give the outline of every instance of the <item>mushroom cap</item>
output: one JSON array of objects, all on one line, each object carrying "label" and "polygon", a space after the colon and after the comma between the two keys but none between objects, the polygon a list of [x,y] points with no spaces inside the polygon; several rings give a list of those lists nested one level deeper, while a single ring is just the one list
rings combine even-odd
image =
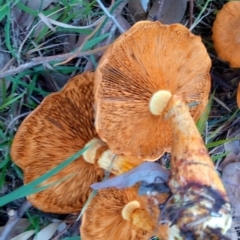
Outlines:
[{"label": "mushroom cap", "polygon": [[[32,181],[58,165],[65,160],[83,148],[88,141],[97,136],[94,126],[93,102],[94,100],[93,89],[94,73],[87,72],[71,79],[60,92],[51,94],[45,98],[39,106],[23,121],[14,138],[11,150],[12,160],[24,171],[24,183],[28,183]],[[65,177],[69,177],[68,179],[53,186],[41,192],[28,196],[28,200],[36,207],[46,212],[61,213],[68,213],[79,212],[86,201],[91,191],[90,185],[95,182],[103,180],[104,171],[93,164],[85,162],[82,156],[81,156],[58,173],[41,184],[47,184],[61,180]]]},{"label": "mushroom cap", "polygon": [[212,37],[214,43],[214,47],[219,57],[224,60],[230,63],[231,67],[236,68],[240,68],[240,1],[230,1],[224,5],[222,9],[219,11],[213,24],[212,31],[213,32]]},{"label": "mushroom cap", "polygon": [[145,160],[156,160],[166,151],[170,151],[172,139],[170,123],[164,120],[164,112],[160,115],[155,115],[150,112],[149,107],[149,103],[152,95],[160,90],[166,90],[173,94],[180,95],[186,103],[192,104],[191,111],[194,120],[197,120],[202,112],[207,102],[210,89],[210,77],[209,72],[211,65],[210,59],[200,37],[194,35],[185,27],[179,24],[168,25],[164,25],[159,22],[142,21],[135,24],[132,28],[122,35],[110,46],[101,59],[96,71],[95,80],[95,102],[96,114],[95,125],[98,133],[102,140],[106,142],[111,150],[116,154],[133,155],[141,158]]},{"label": "mushroom cap", "polygon": [[[87,240],[97,239],[100,240],[116,240],[114,239],[123,240],[147,240],[154,235],[152,231],[147,231],[132,224],[137,220],[138,220],[138,216],[141,216],[139,223],[144,222],[144,216],[152,223],[156,223],[160,213],[158,206],[148,211],[145,205],[149,203],[146,196],[139,196],[136,187],[130,187],[132,188],[121,189],[111,188],[98,191],[97,195],[93,198],[90,204],[86,210],[83,215],[80,231],[82,239]],[[122,213],[125,206],[133,201],[139,203],[136,210],[134,214],[135,219],[132,219],[132,215],[128,220],[123,218]],[[164,200],[165,201],[168,196],[164,195]]]}]

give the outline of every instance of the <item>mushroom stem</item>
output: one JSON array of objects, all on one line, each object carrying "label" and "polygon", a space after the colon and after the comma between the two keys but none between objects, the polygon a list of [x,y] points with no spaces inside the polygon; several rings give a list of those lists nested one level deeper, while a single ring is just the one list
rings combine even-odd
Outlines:
[{"label": "mushroom stem", "polygon": [[[200,134],[191,116],[187,105],[177,96],[173,95],[169,104],[173,136],[173,140],[171,162],[171,176],[169,182],[169,186],[173,194],[173,202],[169,202],[165,213],[171,212],[169,219],[171,223],[172,232],[176,232],[176,237],[190,231],[194,239],[205,239],[211,236],[221,236],[227,232],[231,224],[231,210],[225,189],[215,169],[212,161],[204,144]],[[176,216],[181,213],[179,217]]]},{"label": "mushroom stem", "polygon": [[138,158],[133,156],[115,155],[101,139],[94,138],[85,145],[86,146],[91,146],[84,152],[83,156],[84,160],[89,163],[94,164],[96,163],[99,167],[108,171],[115,175],[119,175],[125,173],[141,164],[142,160]]},{"label": "mushroom stem", "polygon": [[104,143],[101,139],[97,138],[94,138],[88,142],[85,146],[85,147],[90,146],[83,154],[83,157],[85,161],[89,163],[94,164],[96,160],[97,152],[101,147],[107,146],[106,143]]},{"label": "mushroom stem", "polygon": [[149,105],[150,112],[154,115],[161,115],[164,110],[166,107],[168,103],[171,98],[172,94],[169,91],[165,90],[160,90],[156,92],[152,95],[152,96],[150,100]]},{"label": "mushroom stem", "polygon": [[128,221],[132,220],[131,219],[131,215],[135,210],[140,208],[140,204],[139,201],[135,200],[136,201],[132,201],[126,204],[122,210],[122,215],[123,219],[127,220]]},{"label": "mushroom stem", "polygon": [[98,166],[108,171],[109,171],[115,175],[120,175],[129,171],[134,168],[138,166],[142,163],[142,160],[136,157],[132,156],[117,155],[113,153],[112,152],[112,151],[108,149],[109,150],[105,150],[101,155],[98,160]]},{"label": "mushroom stem", "polygon": [[141,208],[140,203],[136,200],[134,201],[132,201],[127,204],[126,204],[122,210],[122,215],[123,219],[124,219],[131,222],[134,226],[139,227],[139,228],[147,231],[148,232],[153,232],[156,227],[156,225],[150,215],[146,210]]}]

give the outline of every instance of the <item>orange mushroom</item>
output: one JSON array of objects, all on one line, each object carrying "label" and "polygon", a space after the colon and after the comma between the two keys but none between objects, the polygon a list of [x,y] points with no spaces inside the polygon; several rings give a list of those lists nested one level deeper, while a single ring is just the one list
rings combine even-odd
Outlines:
[{"label": "orange mushroom", "polygon": [[167,202],[165,210],[166,218],[170,223],[170,231],[174,239],[186,239],[191,236],[191,239],[220,239],[225,234],[231,225],[231,209],[227,195],[221,180],[218,175],[211,159],[195,124],[191,116],[188,108],[181,98],[173,96],[169,103],[169,115],[172,129],[173,143],[171,157],[171,175],[168,183],[173,195],[172,200]]},{"label": "orange mushroom", "polygon": [[228,1],[218,13],[215,20],[213,24],[212,31],[213,32],[212,37],[214,43],[214,47],[218,55],[221,59],[226,61],[234,68],[239,68],[240,66],[240,9],[240,1]]},{"label": "orange mushroom", "polygon": [[166,151],[170,151],[172,142],[170,125],[168,121],[164,121],[165,109],[166,105],[172,94],[180,95],[186,103],[191,105],[191,114],[196,121],[202,112],[207,102],[210,89],[210,79],[209,72],[211,65],[210,59],[200,37],[195,36],[185,27],[179,24],[168,25],[164,25],[159,22],[142,21],[137,23],[129,30],[123,34],[110,46],[102,57],[96,71],[95,98],[96,116],[95,123],[96,129],[101,139],[108,144],[113,153],[136,156],[144,160],[156,160]]},{"label": "orange mushroom", "polygon": [[[67,179],[41,192],[34,194],[28,196],[28,200],[36,207],[46,212],[63,213],[70,213],[79,212],[91,192],[90,185],[103,179],[104,170],[101,168],[110,169],[111,162],[113,157],[106,144],[99,139],[94,128],[94,118],[93,105],[94,97],[93,93],[94,73],[87,72],[71,79],[61,91],[47,96],[39,106],[23,121],[14,138],[11,150],[11,154],[13,161],[24,171],[24,184],[28,183],[39,177],[59,164],[87,145],[92,146],[79,158],[62,170],[43,183],[45,185],[59,181],[66,177]],[[124,156],[117,156],[115,161],[112,164],[112,172],[118,174],[125,172],[139,162],[132,157],[128,158],[127,164],[122,164]]]},{"label": "orange mushroom", "polygon": [[120,190],[115,188],[111,188],[99,191],[90,204],[84,213],[80,229],[81,238],[84,240],[91,240],[95,239],[102,240],[116,240],[114,239],[123,240],[147,240],[155,234],[160,236],[162,240],[168,239],[168,226],[164,224],[157,228],[160,211],[158,206],[163,202],[165,202],[168,196],[166,193],[160,194],[151,198],[147,196],[139,196],[137,192],[137,186]]}]

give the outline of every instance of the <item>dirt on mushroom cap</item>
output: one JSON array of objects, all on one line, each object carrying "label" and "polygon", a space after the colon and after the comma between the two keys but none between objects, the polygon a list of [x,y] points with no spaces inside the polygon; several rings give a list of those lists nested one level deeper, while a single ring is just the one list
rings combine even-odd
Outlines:
[{"label": "dirt on mushroom cap", "polygon": [[96,120],[95,124],[98,133],[103,140],[107,142],[110,148],[114,153],[119,154],[132,155],[141,157],[147,160],[156,160],[162,155],[164,151],[169,151],[171,144],[171,129],[169,123],[163,119],[164,112],[161,116],[155,116],[149,112],[149,101],[153,94],[159,90],[168,90],[173,94],[182,96],[185,102],[193,105],[191,108],[191,113],[194,119],[198,119],[207,102],[210,89],[210,80],[209,71],[211,66],[211,62],[207,52],[200,38],[191,34],[189,30],[180,24],[164,25],[158,22],[154,22],[143,21],[137,23],[129,30],[118,38],[107,51],[103,56],[96,71],[96,87],[95,91],[96,113]]}]

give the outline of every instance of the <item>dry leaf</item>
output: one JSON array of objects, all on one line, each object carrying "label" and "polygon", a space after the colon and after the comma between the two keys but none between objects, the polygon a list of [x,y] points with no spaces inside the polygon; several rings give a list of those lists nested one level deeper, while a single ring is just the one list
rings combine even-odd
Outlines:
[{"label": "dry leaf", "polygon": [[30,230],[25,232],[24,232],[13,238],[10,240],[28,240],[35,232],[35,230]]},{"label": "dry leaf", "polygon": [[[187,0],[165,0],[163,3],[163,4],[159,19],[158,19],[161,23],[166,24],[180,23],[185,13],[187,5]],[[153,3],[153,4],[149,11],[147,20],[153,20],[157,13],[159,6],[159,0],[154,0]]]},{"label": "dry leaf", "polygon": [[134,18],[136,22],[142,20],[146,20],[146,13],[149,0],[129,0],[128,4],[128,8],[129,12]]},{"label": "dry leaf", "polygon": [[[229,153],[219,165],[218,168],[221,172],[224,168],[224,167],[231,163],[238,162],[240,162],[240,140],[235,140],[237,141],[233,141],[225,143],[224,146],[225,152],[229,152]],[[228,138],[236,138],[236,137],[240,138],[240,129],[238,128],[234,129],[231,129],[231,134],[229,134]]]},{"label": "dry leaf", "polygon": [[[145,182],[144,188],[145,186],[146,188],[146,184],[150,184],[154,183],[156,179],[159,179],[158,183],[166,183],[168,180],[169,176],[169,172],[158,164],[159,163],[151,162],[146,162],[126,173],[99,183],[92,184],[91,187],[96,190],[107,188],[115,187],[119,189],[130,187],[134,185],[139,182]],[[153,186],[148,186],[151,187]]]},{"label": "dry leaf", "polygon": [[33,240],[47,240],[51,239],[51,238],[55,233],[57,231],[58,227],[60,224],[60,222],[56,223],[52,223],[47,226],[37,233]]},{"label": "dry leaf", "polygon": [[[18,222],[14,227],[9,236],[7,239],[8,240],[9,240],[19,235],[20,233],[21,235],[30,224],[29,220],[26,218],[21,218]],[[3,230],[4,226],[2,227],[0,227],[0,234],[2,230]]]},{"label": "dry leaf", "polygon": [[[33,23],[34,17],[31,15],[21,10],[20,9],[18,6],[15,6],[12,10],[13,15],[16,21],[21,27],[22,29],[26,29],[28,27]],[[58,2],[55,0],[36,0],[32,1],[26,0],[21,0],[20,2],[24,5],[33,10],[37,10],[37,11],[41,9],[42,10],[46,9],[50,5],[55,2]]]},{"label": "dry leaf", "polygon": [[240,109],[240,83],[238,84],[237,95],[237,104]]},{"label": "dry leaf", "polygon": [[231,163],[240,162],[240,154],[237,155],[233,153],[229,153],[224,159],[218,167],[218,168],[221,172],[227,165]]},{"label": "dry leaf", "polygon": [[238,235],[235,228],[233,227],[232,226],[226,234],[226,238],[227,237],[232,240],[238,240]]},{"label": "dry leaf", "polygon": [[[237,155],[240,153],[240,140],[235,140],[237,141],[232,141],[224,144],[224,147],[226,152],[228,151]],[[238,127],[238,129],[229,135],[228,138],[236,138],[236,137],[240,138],[240,130]]]},{"label": "dry leaf", "polygon": [[239,185],[240,181],[240,162],[236,162],[238,163],[231,163],[224,167],[222,174],[222,180],[225,186],[226,191],[228,195],[230,202],[232,206],[233,212],[233,216],[235,217],[239,217],[240,215],[240,189]]}]

